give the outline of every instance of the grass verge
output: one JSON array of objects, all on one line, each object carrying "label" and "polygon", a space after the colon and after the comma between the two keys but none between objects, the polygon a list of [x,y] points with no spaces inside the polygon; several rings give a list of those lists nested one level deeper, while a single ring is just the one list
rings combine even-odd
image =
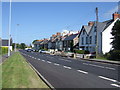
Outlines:
[{"label": "grass verge", "polygon": [[2,65],[2,88],[48,88],[48,87],[38,76],[30,67],[28,63],[26,62],[24,57],[18,52],[15,53],[5,61]]}]

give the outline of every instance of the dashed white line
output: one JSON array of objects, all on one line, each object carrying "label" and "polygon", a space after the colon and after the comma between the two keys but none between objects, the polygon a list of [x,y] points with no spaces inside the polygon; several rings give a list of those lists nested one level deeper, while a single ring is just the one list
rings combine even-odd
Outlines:
[{"label": "dashed white line", "polygon": [[108,80],[114,82],[119,82],[116,80],[105,77],[101,76],[97,76],[103,79]]},{"label": "dashed white line", "polygon": [[59,64],[55,63],[53,64],[59,66]]},{"label": "dashed white line", "polygon": [[51,63],[53,62],[47,61],[47,63]]},{"label": "dashed white line", "polygon": [[64,68],[71,69],[71,67],[65,66],[63,66]]},{"label": "dashed white line", "polygon": [[45,60],[41,60],[44,62],[45,62]]},{"label": "dashed white line", "polygon": [[120,89],[120,85],[115,84],[111,84],[112,86],[119,87]]},{"label": "dashed white line", "polygon": [[88,74],[88,72],[81,70],[76,70],[79,72],[86,74]]}]

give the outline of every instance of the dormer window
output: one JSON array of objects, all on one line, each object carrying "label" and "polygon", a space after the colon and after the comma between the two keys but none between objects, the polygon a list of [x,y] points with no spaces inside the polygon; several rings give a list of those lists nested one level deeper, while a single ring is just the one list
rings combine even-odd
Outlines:
[{"label": "dormer window", "polygon": [[85,30],[83,30],[83,35],[85,35]]},{"label": "dormer window", "polygon": [[97,26],[94,27],[94,32],[98,31],[97,30]]}]

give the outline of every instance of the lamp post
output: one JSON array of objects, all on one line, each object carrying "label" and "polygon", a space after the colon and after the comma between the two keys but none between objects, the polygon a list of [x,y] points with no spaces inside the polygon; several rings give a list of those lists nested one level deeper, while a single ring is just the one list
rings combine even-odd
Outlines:
[{"label": "lamp post", "polygon": [[[16,50],[17,38],[17,29],[16,31],[16,37],[15,48],[15,52],[18,50]],[[19,26],[19,24],[16,25]]]},{"label": "lamp post", "polygon": [[11,34],[10,36],[11,27],[11,9],[12,3],[11,5],[12,0],[10,0],[10,1],[9,14],[9,22],[8,33],[9,37],[8,44],[8,58],[10,55],[10,46],[11,42],[10,44],[11,40]]}]

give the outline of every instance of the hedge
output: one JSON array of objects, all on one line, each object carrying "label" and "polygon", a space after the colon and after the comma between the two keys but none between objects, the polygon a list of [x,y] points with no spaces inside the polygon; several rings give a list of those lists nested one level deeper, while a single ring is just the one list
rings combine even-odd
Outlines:
[{"label": "hedge", "polygon": [[82,54],[89,54],[89,51],[85,50],[75,50],[75,53]]},{"label": "hedge", "polygon": [[0,47],[0,55],[3,54],[9,53],[8,52],[8,47]]}]

